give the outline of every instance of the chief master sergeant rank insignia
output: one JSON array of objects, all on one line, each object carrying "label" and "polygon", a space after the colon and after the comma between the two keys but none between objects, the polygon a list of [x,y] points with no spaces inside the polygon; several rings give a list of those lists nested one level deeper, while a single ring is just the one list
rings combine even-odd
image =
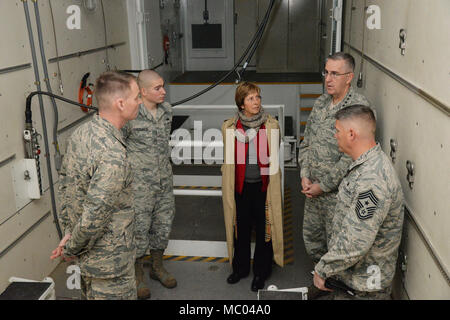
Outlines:
[{"label": "chief master sergeant rank insignia", "polygon": [[359,219],[364,220],[369,219],[374,216],[373,215],[378,205],[378,199],[375,195],[372,190],[370,190],[359,194],[358,198],[358,202],[356,203],[355,210],[357,215]]}]

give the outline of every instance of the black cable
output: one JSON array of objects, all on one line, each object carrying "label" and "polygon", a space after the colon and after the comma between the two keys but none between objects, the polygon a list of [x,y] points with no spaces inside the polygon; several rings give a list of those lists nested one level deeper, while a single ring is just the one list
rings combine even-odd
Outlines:
[{"label": "black cable", "polygon": [[[93,110],[98,110],[97,108],[78,103],[74,101],[68,99],[54,94],[50,92],[39,91],[35,91],[30,93],[26,99],[25,120],[25,129],[32,129],[32,115],[31,106],[32,98],[36,95],[46,95],[52,98],[58,99],[68,103],[87,108]],[[51,196],[52,196],[52,201],[54,221],[60,239],[62,239],[62,231],[58,219],[56,209],[56,204],[54,200],[54,188],[52,176],[51,166],[48,147],[48,141],[46,127],[43,123],[44,136],[46,152],[48,156],[47,159],[47,163]],[[41,106],[41,113],[42,119],[45,119],[45,115],[43,112],[43,106]]]},{"label": "black cable", "polygon": [[[62,232],[60,227],[58,221],[56,206],[56,198],[55,194],[54,189],[50,156],[49,143],[48,135],[47,131],[46,120],[43,101],[41,96],[39,96],[39,105],[41,117],[43,133],[44,143],[44,149],[47,156],[46,159],[48,179],[50,190],[50,198],[53,216],[59,238],[62,239]],[[41,90],[39,73],[37,61],[36,50],[34,43],[34,39],[28,5],[28,4],[25,0],[23,4],[30,45],[31,52],[36,82],[35,81],[36,86],[39,91]],[[25,124],[25,128],[32,128],[31,117],[31,105],[29,112],[25,112],[26,116],[29,115],[30,122]],[[40,192],[42,192],[42,186],[43,185],[39,184],[40,188]],[[39,160],[35,158],[35,160]]]},{"label": "black cable", "polygon": [[[139,73],[143,71],[144,70],[117,70],[118,72],[135,73]],[[163,62],[158,65],[148,70],[155,70],[160,67],[163,66],[164,62]]]},{"label": "black cable", "polygon": [[[191,100],[203,94],[212,89],[224,81],[229,75],[233,73],[242,62],[247,55],[250,50],[253,46],[258,38],[260,39],[259,35],[263,33],[270,16],[275,0],[271,0],[271,1],[264,17],[262,23],[252,39],[249,45],[246,49],[244,53],[239,60],[235,65],[232,70],[231,70],[224,76],[214,84],[192,96],[174,103],[171,105],[174,106],[179,105]],[[257,43],[256,47],[259,45]]]},{"label": "black cable", "polygon": [[[271,13],[275,3],[275,0],[271,0],[267,10],[260,26],[254,35],[251,41],[239,60],[230,71],[215,83],[194,95],[174,103],[171,105],[174,106],[179,105],[196,98],[201,95],[212,89],[221,83],[231,74],[236,71],[237,74],[240,80],[247,66],[254,54],[264,33],[267,24]],[[243,70],[241,74],[236,70],[250,51],[251,48],[252,50],[244,66]],[[138,73],[143,70],[119,70],[121,71],[131,73]],[[164,64],[161,63],[150,70],[154,70]],[[207,8],[207,4],[205,0],[205,8]],[[83,105],[77,104],[83,106]]]},{"label": "black cable", "polygon": [[[258,45],[255,45],[252,49],[252,50],[248,56],[246,62],[245,62],[241,71],[241,73],[238,73],[240,82],[243,77],[243,75],[254,54],[255,53],[261,39],[264,32],[264,30],[261,31],[258,36],[257,43]],[[271,11],[275,2],[271,2],[269,5],[271,6],[270,9]],[[265,26],[264,27],[265,29]]]},{"label": "black cable", "polygon": [[134,73],[139,73],[144,70],[116,70],[119,72]]},{"label": "black cable", "polygon": [[209,17],[209,13],[207,9],[207,0],[205,0],[205,8],[203,12],[204,24],[208,24]]},{"label": "black cable", "polygon": [[29,94],[26,99],[26,106],[25,113],[26,123],[32,124],[32,119],[31,104],[32,98],[36,95],[44,95],[61,100],[62,101],[81,107],[84,107],[88,109],[94,110],[98,112],[98,108],[97,107],[89,106],[82,104],[63,97],[61,96],[56,95],[52,93],[43,91],[34,91]]}]

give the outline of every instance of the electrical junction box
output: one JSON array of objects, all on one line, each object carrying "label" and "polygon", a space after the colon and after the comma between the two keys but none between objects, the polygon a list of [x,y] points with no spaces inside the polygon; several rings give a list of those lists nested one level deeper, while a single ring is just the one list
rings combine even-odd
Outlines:
[{"label": "electrical junction box", "polygon": [[35,159],[23,159],[16,162],[11,166],[13,182],[16,204],[16,209],[19,210],[22,208],[32,200],[41,198],[38,179],[36,163]]}]

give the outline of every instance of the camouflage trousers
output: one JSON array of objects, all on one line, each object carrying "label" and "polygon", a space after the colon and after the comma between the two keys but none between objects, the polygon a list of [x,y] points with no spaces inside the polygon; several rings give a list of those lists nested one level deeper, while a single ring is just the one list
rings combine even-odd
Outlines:
[{"label": "camouflage trousers", "polygon": [[137,294],[134,265],[125,275],[119,277],[106,279],[81,276],[81,283],[82,299],[87,300],[137,300]]},{"label": "camouflage trousers", "polygon": [[135,211],[135,239],[137,250],[136,257],[140,258],[145,255],[148,249],[160,249],[164,250],[167,247],[172,226],[175,210],[175,201],[173,191],[173,179],[164,184],[159,186],[150,186],[147,181],[135,177],[134,185]]},{"label": "camouflage trousers", "polygon": [[306,198],[304,210],[303,231],[303,237],[306,250],[313,261],[315,265],[328,250],[327,244],[329,240],[331,231],[335,207],[337,202],[336,193],[325,193],[316,198]]}]

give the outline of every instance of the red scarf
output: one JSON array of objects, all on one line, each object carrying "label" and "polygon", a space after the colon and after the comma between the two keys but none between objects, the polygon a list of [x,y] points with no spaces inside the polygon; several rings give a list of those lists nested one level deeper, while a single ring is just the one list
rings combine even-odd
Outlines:
[{"label": "red scarf", "polygon": [[[260,169],[262,181],[262,185],[261,192],[266,192],[268,187],[269,179],[268,173],[269,171],[269,154],[268,141],[266,132],[264,124],[262,124],[255,138],[254,138],[257,156],[257,162]],[[235,190],[240,194],[242,194],[244,184],[245,176],[246,165],[249,143],[244,143],[240,141],[236,137],[235,150]],[[245,149],[245,154],[243,159],[239,158],[240,162],[243,160],[244,163],[239,164],[237,155],[239,150]],[[240,120],[237,121],[236,128],[244,135],[245,131]],[[266,145],[266,150],[261,156],[259,151],[261,145]]]}]

